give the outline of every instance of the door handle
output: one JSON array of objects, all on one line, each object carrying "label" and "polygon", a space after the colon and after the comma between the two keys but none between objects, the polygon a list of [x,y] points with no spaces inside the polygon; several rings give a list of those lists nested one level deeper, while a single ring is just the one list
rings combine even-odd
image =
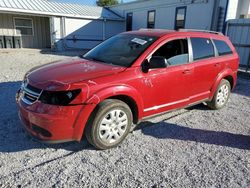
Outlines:
[{"label": "door handle", "polygon": [[215,63],[214,66],[216,67],[220,67],[221,66],[220,63]]},{"label": "door handle", "polygon": [[191,70],[189,69],[185,69],[183,72],[183,74],[190,74],[191,72]]}]

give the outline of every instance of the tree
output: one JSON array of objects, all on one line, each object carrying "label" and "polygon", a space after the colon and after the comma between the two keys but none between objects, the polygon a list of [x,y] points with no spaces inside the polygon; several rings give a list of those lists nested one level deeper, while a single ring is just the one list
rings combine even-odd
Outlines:
[{"label": "tree", "polygon": [[101,7],[107,6],[114,5],[118,4],[118,1],[116,0],[97,0],[96,3],[98,6],[103,6]]}]

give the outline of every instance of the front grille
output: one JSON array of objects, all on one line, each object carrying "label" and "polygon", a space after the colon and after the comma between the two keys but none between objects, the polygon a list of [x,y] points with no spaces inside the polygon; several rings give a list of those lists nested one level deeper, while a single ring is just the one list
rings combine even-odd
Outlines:
[{"label": "front grille", "polygon": [[37,93],[41,93],[42,90],[34,87],[29,84],[27,84],[26,88]]},{"label": "front grille", "polygon": [[34,87],[29,84],[25,84],[23,88],[22,89],[23,94],[22,99],[23,102],[29,105],[30,105],[37,101],[42,91],[43,90]]}]

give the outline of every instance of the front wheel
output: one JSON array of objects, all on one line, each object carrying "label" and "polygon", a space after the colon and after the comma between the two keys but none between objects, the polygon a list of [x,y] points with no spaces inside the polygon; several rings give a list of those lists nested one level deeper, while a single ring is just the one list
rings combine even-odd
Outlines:
[{"label": "front wheel", "polygon": [[87,125],[85,134],[88,141],[94,146],[99,149],[108,149],[116,146],[122,142],[125,139],[131,128],[132,122],[132,113],[128,105],[120,100],[113,99],[109,99],[100,103],[94,111],[91,116],[89,121]]},{"label": "front wheel", "polygon": [[212,101],[207,103],[210,108],[215,109],[220,109],[224,107],[227,103],[230,95],[231,90],[231,86],[228,80],[222,79],[213,97]]}]

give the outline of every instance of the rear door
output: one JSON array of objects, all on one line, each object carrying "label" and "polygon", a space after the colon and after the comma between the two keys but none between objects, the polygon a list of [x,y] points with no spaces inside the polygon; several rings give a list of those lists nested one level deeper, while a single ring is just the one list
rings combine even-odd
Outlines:
[{"label": "rear door", "polygon": [[217,52],[211,39],[207,38],[191,37],[190,39],[192,45],[193,57],[193,61],[192,63],[194,67],[194,71],[192,81],[192,89],[190,97],[190,103],[192,103],[208,98],[213,84],[215,82],[216,78],[219,73],[222,66],[217,57]]}]

